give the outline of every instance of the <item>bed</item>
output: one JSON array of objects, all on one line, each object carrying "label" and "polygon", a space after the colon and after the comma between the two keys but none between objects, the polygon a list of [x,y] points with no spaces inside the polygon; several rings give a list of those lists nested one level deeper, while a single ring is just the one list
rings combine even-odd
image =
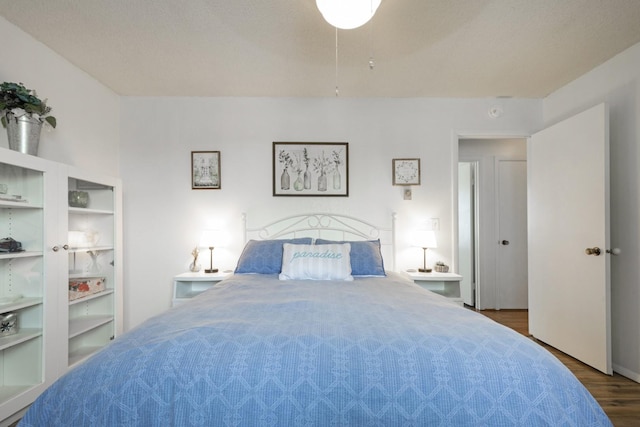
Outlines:
[{"label": "bed", "polygon": [[[445,298],[420,288],[402,274],[385,269],[381,275],[377,263],[384,263],[385,238],[371,231],[352,233],[347,217],[310,215],[300,221],[288,217],[285,234],[254,230],[266,239],[249,239],[233,275],[192,300],[148,321],[126,333],[53,384],[28,410],[19,426],[67,425],[80,426],[331,426],[607,426],[612,425],[596,401],[565,366],[535,342],[472,311],[453,304]],[[337,260],[342,267],[317,268],[317,262],[329,264]],[[388,233],[392,248],[395,235],[392,226]],[[267,272],[280,262],[280,272]]]}]

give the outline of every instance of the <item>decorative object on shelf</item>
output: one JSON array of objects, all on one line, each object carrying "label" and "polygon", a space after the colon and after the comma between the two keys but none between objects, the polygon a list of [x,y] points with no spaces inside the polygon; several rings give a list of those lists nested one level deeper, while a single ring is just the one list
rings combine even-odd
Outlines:
[{"label": "decorative object on shelf", "polygon": [[191,154],[192,178],[192,189],[221,189],[220,164],[220,151],[192,151]]},{"label": "decorative object on shelf", "polygon": [[12,313],[5,313],[0,316],[0,336],[6,336],[13,335],[18,333],[18,317],[16,313],[10,312]]},{"label": "decorative object on shelf", "polygon": [[382,0],[316,0],[316,4],[324,19],[331,25],[337,28],[344,29],[352,29],[357,28],[367,23],[373,17]]},{"label": "decorative object on shelf", "polygon": [[348,196],[349,181],[348,176],[348,143],[313,143],[291,142],[273,142],[273,196]]},{"label": "decorative object on shelf", "polygon": [[10,195],[4,196],[6,195],[0,195],[0,200],[14,202],[18,202],[27,203],[27,199],[22,198],[22,196],[18,195]]},{"label": "decorative object on shelf", "polygon": [[433,270],[426,267],[426,252],[428,248],[437,248],[437,243],[435,233],[433,230],[420,230],[415,233],[414,237],[415,245],[421,247],[423,250],[423,266],[417,270],[420,272],[430,272]]},{"label": "decorative object on shelf", "polygon": [[97,251],[86,251],[90,258],[91,262],[91,263],[89,267],[89,271],[93,273],[99,273],[102,269],[98,261],[98,258],[100,253]]},{"label": "decorative object on shelf", "polygon": [[189,266],[189,270],[192,272],[198,272],[201,270],[201,266],[198,262],[199,251],[198,247],[195,247],[191,253],[193,257],[193,261],[191,262]]},{"label": "decorative object on shelf", "polygon": [[210,251],[210,265],[209,269],[204,270],[205,273],[217,273],[218,269],[212,267],[212,255],[214,247],[218,244],[220,244],[221,236],[222,236],[220,231],[215,229],[206,229],[203,233],[200,240],[199,247],[207,247]]},{"label": "decorative object on shelf", "polygon": [[5,82],[0,85],[0,111],[2,115],[1,119],[2,124],[7,130],[10,149],[35,156],[37,155],[42,125],[46,123],[54,128],[57,124],[56,118],[50,115],[51,107],[46,105],[46,100],[40,100],[34,90],[27,89],[22,83],[15,83]]},{"label": "decorative object on shelf", "polygon": [[103,278],[95,278],[73,279],[69,280],[69,299],[70,301],[82,298],[105,290],[105,284],[106,278],[102,277]]},{"label": "decorative object on shelf", "polygon": [[420,158],[415,158],[411,159],[393,159],[392,163],[393,185],[420,185],[421,181],[420,162]]},{"label": "decorative object on shelf", "polygon": [[95,246],[99,240],[100,236],[99,232],[94,230],[80,231],[76,231],[70,230],[68,233],[68,243],[72,249],[83,248],[90,248]]},{"label": "decorative object on shelf", "polygon": [[23,250],[21,242],[17,241],[10,237],[0,239],[0,252],[9,252],[11,253],[16,252],[20,252],[25,251]]},{"label": "decorative object on shelf", "polygon": [[434,268],[435,272],[446,273],[449,271],[449,266],[447,266],[444,262],[440,261],[439,261],[435,263]]},{"label": "decorative object on shelf", "polygon": [[68,192],[68,202],[70,207],[87,208],[89,203],[89,193],[85,191],[80,191],[72,190]]}]

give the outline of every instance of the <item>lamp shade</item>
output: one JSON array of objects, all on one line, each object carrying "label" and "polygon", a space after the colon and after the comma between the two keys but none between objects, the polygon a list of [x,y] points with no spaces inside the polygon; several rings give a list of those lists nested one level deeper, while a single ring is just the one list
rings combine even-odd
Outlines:
[{"label": "lamp shade", "polygon": [[199,246],[209,248],[220,246],[222,238],[222,234],[220,230],[214,229],[205,229],[202,234],[199,242]]},{"label": "lamp shade", "polygon": [[434,230],[420,230],[415,233],[414,238],[414,245],[424,248],[437,248],[437,242]]},{"label": "lamp shade", "polygon": [[316,0],[317,7],[327,22],[335,27],[342,29],[353,29],[362,26],[372,18],[380,4],[382,0]]}]

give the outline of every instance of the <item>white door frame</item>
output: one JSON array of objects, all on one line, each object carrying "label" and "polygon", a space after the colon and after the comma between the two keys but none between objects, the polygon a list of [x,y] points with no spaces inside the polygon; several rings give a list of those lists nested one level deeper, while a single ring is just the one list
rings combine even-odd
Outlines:
[{"label": "white door frame", "polygon": [[[459,211],[458,206],[458,178],[459,144],[460,140],[469,139],[518,139],[529,140],[530,135],[522,134],[501,134],[466,131],[460,131],[452,133],[451,150],[451,164],[452,174],[451,178],[452,186],[451,190],[452,222],[452,246],[453,250],[452,259],[452,264],[455,269],[459,261],[459,255],[458,240],[459,236],[458,229],[459,225],[458,220]],[[480,310],[484,308],[480,294],[480,290],[482,285],[480,278],[477,276],[476,291],[476,310]]]},{"label": "white door frame", "polygon": [[[466,277],[466,272],[462,270],[460,259],[460,249],[459,240],[456,241],[459,261],[457,265],[459,266],[458,274],[463,274],[463,279],[460,283],[461,289],[461,295],[466,305],[469,300],[473,301],[473,307],[477,307],[481,304],[477,301],[480,297],[476,291],[479,278],[478,269],[479,271],[479,257],[480,249],[478,243],[479,238],[478,234],[479,230],[478,187],[477,183],[480,166],[480,161],[475,157],[464,157],[458,159],[458,169],[460,163],[465,163],[471,165],[471,180],[473,183],[473,192],[472,197],[473,201],[472,210],[472,218],[473,224],[471,225],[472,243],[472,258],[471,263],[472,277]],[[469,282],[471,289],[471,295],[468,299],[466,294],[463,290],[463,285],[465,285]],[[461,225],[458,222],[458,227]]]}]

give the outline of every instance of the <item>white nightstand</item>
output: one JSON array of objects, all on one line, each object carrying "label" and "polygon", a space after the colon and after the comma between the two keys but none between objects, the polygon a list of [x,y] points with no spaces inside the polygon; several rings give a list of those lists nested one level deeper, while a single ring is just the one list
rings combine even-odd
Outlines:
[{"label": "white nightstand", "polygon": [[172,306],[176,306],[187,301],[192,298],[209,289],[232,273],[227,272],[221,272],[208,274],[200,272],[197,273],[187,272],[174,277],[173,282],[173,293]]},{"label": "white nightstand", "polygon": [[461,275],[453,273],[445,273],[433,272],[429,273],[413,272],[406,272],[410,279],[414,281],[418,285],[426,289],[442,295],[450,299],[454,302],[460,305],[464,305],[460,292],[460,281],[463,279]]}]

